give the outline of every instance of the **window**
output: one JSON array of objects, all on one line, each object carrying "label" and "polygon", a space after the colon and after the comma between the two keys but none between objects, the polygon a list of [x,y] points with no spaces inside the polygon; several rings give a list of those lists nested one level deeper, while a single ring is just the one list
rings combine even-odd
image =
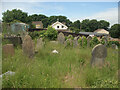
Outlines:
[{"label": "window", "polygon": [[56,27],[59,28],[59,26]]},{"label": "window", "polygon": [[64,26],[61,27],[64,28]]}]

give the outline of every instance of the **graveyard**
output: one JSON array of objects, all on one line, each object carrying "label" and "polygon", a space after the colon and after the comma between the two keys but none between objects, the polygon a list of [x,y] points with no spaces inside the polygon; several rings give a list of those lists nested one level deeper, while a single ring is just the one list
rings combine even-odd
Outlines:
[{"label": "graveyard", "polygon": [[32,39],[30,35],[26,34],[24,37],[22,46],[18,45],[16,47],[12,44],[6,40],[2,41],[3,47],[2,68],[2,72],[3,74],[9,71],[11,72],[11,74],[5,75],[2,76],[2,87],[5,88],[109,88],[118,88],[118,49],[116,49],[116,46],[108,45],[108,41],[106,46],[106,41],[102,41],[106,39],[101,39],[102,43],[96,38],[98,37],[92,37],[88,36],[87,38],[83,36],[81,37],[73,37],[70,35],[65,38],[64,34],[63,33],[59,33],[56,40],[50,40],[41,38],[33,39]]},{"label": "graveyard", "polygon": [[2,54],[0,56],[2,60],[0,62],[1,70],[0,74],[0,78],[2,82],[2,88],[113,88],[118,88],[120,81],[119,83],[120,70],[118,66],[118,53],[120,45],[119,33],[118,26],[120,29],[120,24],[115,24],[109,28],[110,22],[103,20],[97,20],[93,19],[93,20],[86,19],[82,21],[78,20],[74,22],[70,21],[66,16],[50,16],[48,17],[42,14],[38,15],[37,14],[29,15],[21,10],[14,9],[11,11],[7,10],[6,12],[3,12],[3,20],[0,24],[0,30],[2,30],[2,34],[0,34],[0,38],[2,42],[0,40],[0,50]]}]

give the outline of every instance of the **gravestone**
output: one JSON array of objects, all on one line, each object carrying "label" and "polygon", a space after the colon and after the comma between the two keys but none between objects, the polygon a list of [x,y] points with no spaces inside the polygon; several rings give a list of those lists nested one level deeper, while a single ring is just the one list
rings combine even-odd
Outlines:
[{"label": "gravestone", "polygon": [[74,48],[78,47],[78,37],[75,37],[73,41],[73,46]]},{"label": "gravestone", "polygon": [[90,47],[90,42],[92,39],[91,35],[90,37],[89,35],[87,38],[87,47]]},{"label": "gravestone", "polygon": [[36,47],[36,51],[37,51],[44,46],[44,42],[43,42],[42,38],[39,38],[37,41]]},{"label": "gravestone", "polygon": [[8,44],[4,45],[2,49],[4,57],[5,56],[6,57],[10,56],[14,56],[15,52],[13,44]]},{"label": "gravestone", "polygon": [[104,45],[100,44],[96,45],[92,50],[92,54],[91,65],[94,66],[103,66],[104,64],[104,60],[107,56],[107,49]]},{"label": "gravestone", "polygon": [[112,48],[114,49],[118,49],[118,46],[116,44],[112,44]]},{"label": "gravestone", "polygon": [[34,43],[30,36],[28,35],[27,34],[24,38],[22,46],[23,52],[23,53],[29,57],[30,58],[32,58],[34,56],[35,52],[34,48],[35,50],[34,45]]},{"label": "gravestone", "polygon": [[65,38],[64,34],[63,34],[61,31],[58,35],[57,39],[60,44],[64,44]]}]

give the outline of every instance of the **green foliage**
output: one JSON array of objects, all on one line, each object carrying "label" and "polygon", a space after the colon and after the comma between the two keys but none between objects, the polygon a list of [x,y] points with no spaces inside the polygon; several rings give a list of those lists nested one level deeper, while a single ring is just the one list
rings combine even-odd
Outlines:
[{"label": "green foliage", "polygon": [[88,20],[90,19],[86,19],[82,21],[81,24],[81,29],[86,32],[92,32],[96,30],[97,29],[104,29],[108,30],[109,24],[110,23],[104,20],[97,21],[96,19]]},{"label": "green foliage", "polygon": [[79,36],[78,43],[81,47],[82,45],[82,38],[80,37]]},{"label": "green foliage", "polygon": [[44,33],[47,31],[36,31],[32,32],[29,32],[29,34],[32,38],[33,39],[44,38]]},{"label": "green foliage", "polygon": [[98,79],[97,81],[93,83],[92,88],[99,88],[97,87],[105,88],[109,88],[107,87],[111,88],[115,88],[118,87],[118,80],[114,80],[113,78],[113,80],[109,79],[101,80]]},{"label": "green foliage", "polygon": [[68,28],[74,33],[79,33],[80,31],[80,29],[73,27]]},{"label": "green foliage", "polygon": [[17,9],[19,10],[16,9],[11,10],[13,11],[7,10],[7,11],[3,13],[3,18],[2,16],[3,21],[9,23],[15,20],[18,20],[22,22],[26,22],[26,18],[28,17],[27,13],[23,12],[24,11]]},{"label": "green foliage", "polygon": [[75,38],[71,35],[68,35],[67,39],[69,39],[73,40]]},{"label": "green foliage", "polygon": [[[81,49],[73,48],[64,48],[64,45],[62,46],[58,44],[54,44],[49,42],[47,42],[44,48],[41,48],[32,60],[31,60],[25,56],[22,52],[22,49],[18,48],[17,50],[15,47],[15,54],[13,57],[5,58],[3,56],[2,61],[2,73],[4,73],[8,71],[12,71],[16,73],[15,74],[14,76],[4,76],[2,79],[2,87],[5,88],[52,88],[72,88],[79,87],[90,88],[94,87],[99,88],[117,88],[118,83],[117,81],[118,74],[117,76],[118,69],[118,65],[117,67],[118,61],[118,53],[115,54],[111,52],[114,50],[110,48],[108,48],[108,54],[106,59],[105,57],[105,65],[103,68],[99,68],[95,67],[95,68],[90,67],[90,63],[91,53],[92,48],[79,48]],[[54,54],[50,53],[55,49],[60,53],[58,54]],[[106,64],[106,60],[110,65],[111,66],[107,66]]]},{"label": "green foliage", "polygon": [[53,28],[50,26],[48,26],[48,28],[46,32],[44,33],[45,37],[46,38],[50,40],[55,40],[57,37],[58,32]]},{"label": "green foliage", "polygon": [[108,46],[112,46],[110,45],[115,44],[116,44],[119,48],[120,44],[118,41],[108,41]]},{"label": "green foliage", "polygon": [[110,23],[104,20],[100,20],[99,22],[98,20],[98,27],[99,29],[103,29],[108,30],[108,28],[110,24]]},{"label": "green foliage", "polygon": [[90,44],[92,47],[100,43],[100,41],[96,38],[98,37],[94,36],[91,41]]},{"label": "green foliage", "polygon": [[80,21],[78,20],[74,22],[73,22],[71,26],[72,27],[77,28],[75,29],[80,29]]},{"label": "green foliage", "polygon": [[87,45],[87,40],[85,36],[82,36],[83,41],[82,46],[82,47],[86,47]]},{"label": "green foliage", "polygon": [[115,25],[111,26],[110,33],[111,37],[116,38],[120,38],[120,24],[113,24]]}]

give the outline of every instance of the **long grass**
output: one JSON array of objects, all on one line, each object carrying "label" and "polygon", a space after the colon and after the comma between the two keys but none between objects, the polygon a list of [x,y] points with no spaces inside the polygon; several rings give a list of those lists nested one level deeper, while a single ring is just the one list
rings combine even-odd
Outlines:
[{"label": "long grass", "polygon": [[[16,73],[15,74],[14,76],[4,76],[3,79],[2,84],[3,88],[87,88],[85,87],[91,88],[89,87],[98,88],[102,87],[107,88],[117,88],[118,86],[118,80],[117,76],[118,66],[118,55],[117,50],[114,50],[110,48],[108,48],[108,54],[106,59],[105,60],[105,65],[103,68],[99,68],[95,67],[93,69],[90,65],[91,55],[92,48],[74,48],[70,47],[66,48],[62,45],[47,42],[45,46],[41,49],[39,51],[37,54],[36,53],[33,59],[31,59],[27,58],[22,52],[22,49],[18,48],[19,49],[15,49],[15,55],[12,57],[4,58],[3,56],[2,65],[2,73],[4,73],[8,71],[12,71]],[[50,53],[55,49],[60,53],[56,54]]]}]

